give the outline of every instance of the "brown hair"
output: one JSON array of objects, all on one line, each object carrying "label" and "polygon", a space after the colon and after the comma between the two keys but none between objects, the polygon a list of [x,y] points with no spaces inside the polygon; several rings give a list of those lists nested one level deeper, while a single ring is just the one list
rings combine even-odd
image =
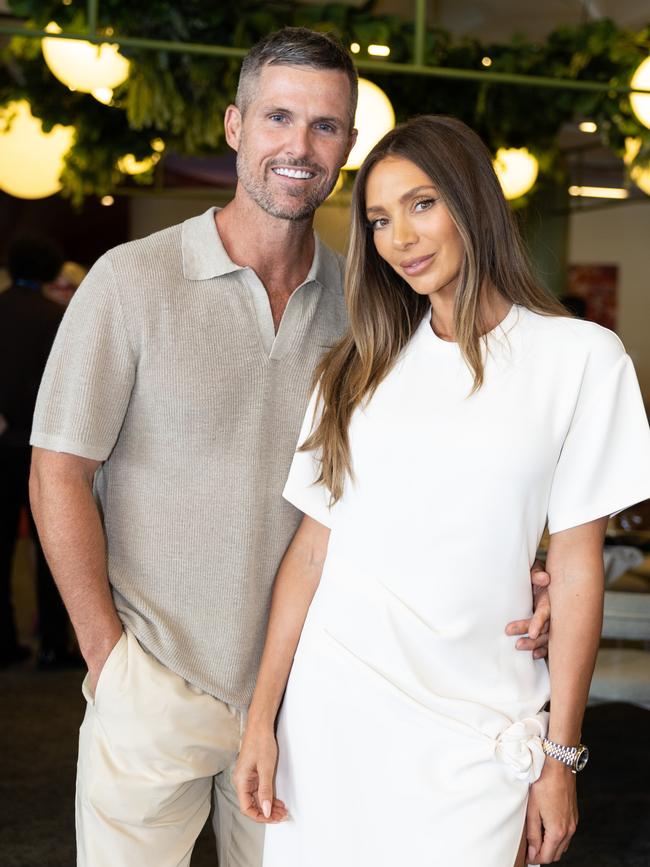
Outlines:
[{"label": "brown hair", "polygon": [[358,95],[358,76],[351,58],[338,39],[332,34],[319,33],[302,27],[285,27],[268,35],[251,48],[242,63],[235,102],[243,117],[254,96],[255,88],[262,69],[267,65],[305,66],[315,69],[328,69],[342,71],[347,75],[350,87],[350,96],[348,110],[350,129],[354,126],[354,122]]},{"label": "brown hair", "polygon": [[378,255],[366,211],[365,191],[371,169],[389,155],[410,160],[430,177],[460,234],[465,248],[455,296],[454,323],[457,343],[474,376],[474,391],[482,386],[484,372],[481,346],[486,330],[481,313],[486,291],[497,291],[505,299],[536,312],[549,315],[567,315],[561,304],[535,280],[520,235],[495,173],[490,152],[475,132],[455,118],[430,115],[415,118],[389,132],[371,151],[358,172],[352,197],[351,234],[345,281],[345,294],[350,326],[343,338],[324,356],[314,373],[323,412],[314,430],[301,449],[320,449],[322,464],[318,481],[327,485],[334,503],[342,496],[345,474],[352,474],[348,429],[352,413],[363,401],[370,399],[431,307],[427,295],[419,295]]}]

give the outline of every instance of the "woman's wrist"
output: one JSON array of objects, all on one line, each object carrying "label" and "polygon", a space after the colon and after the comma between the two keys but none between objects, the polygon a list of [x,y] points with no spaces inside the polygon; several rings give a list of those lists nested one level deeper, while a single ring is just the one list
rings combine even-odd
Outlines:
[{"label": "woman's wrist", "polygon": [[274,731],[275,721],[278,712],[274,708],[270,707],[259,708],[252,705],[246,719],[246,731],[252,730],[262,733],[270,731]]},{"label": "woman's wrist", "polygon": [[564,779],[575,778],[575,775],[569,766],[558,760],[552,757],[547,755],[542,770],[542,776],[548,779]]}]

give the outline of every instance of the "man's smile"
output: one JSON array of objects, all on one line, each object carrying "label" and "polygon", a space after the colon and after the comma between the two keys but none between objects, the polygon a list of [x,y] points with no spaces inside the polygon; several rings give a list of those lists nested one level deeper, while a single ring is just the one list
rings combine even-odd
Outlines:
[{"label": "man's smile", "polygon": [[315,177],[315,173],[305,169],[285,167],[273,167],[272,171],[277,175],[297,180],[307,180]]}]

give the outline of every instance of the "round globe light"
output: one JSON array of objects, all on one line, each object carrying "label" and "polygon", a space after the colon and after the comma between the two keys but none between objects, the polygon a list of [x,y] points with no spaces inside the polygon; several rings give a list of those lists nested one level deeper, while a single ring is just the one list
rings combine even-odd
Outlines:
[{"label": "round globe light", "polygon": [[537,178],[539,166],[536,158],[525,148],[499,148],[493,165],[506,199],[513,200],[523,195],[532,188]]},{"label": "round globe light", "polygon": [[358,131],[357,140],[343,169],[348,170],[358,169],[369,152],[382,137],[395,126],[395,115],[389,99],[382,89],[366,79],[360,78],[358,83],[359,87],[358,103],[355,118],[355,126]]},{"label": "round globe light", "polygon": [[342,188],[344,184],[345,176],[343,171],[340,171],[338,177],[334,186],[327,198],[327,200],[333,199]]},{"label": "round globe light", "polygon": [[[46,38],[42,40],[41,47],[44,58],[52,73],[63,83],[73,90],[89,93],[115,88],[127,79],[129,72],[129,61],[119,53],[118,46],[105,43],[95,45],[87,41],[59,38]],[[50,22],[45,29],[52,33],[61,33],[61,28],[54,22]]]},{"label": "round globe light", "polygon": [[159,153],[155,153],[138,161],[133,153],[129,153],[120,158],[117,163],[118,168],[122,173],[130,175],[135,175],[143,173],[150,170],[160,159]]},{"label": "round globe light", "polygon": [[[646,94],[630,93],[630,103],[633,111],[639,121],[645,126],[650,128],[650,94]],[[630,87],[650,90],[650,57],[648,57],[638,66],[630,82]]]},{"label": "round globe light", "polygon": [[43,133],[41,120],[32,116],[30,105],[26,100],[11,102],[0,111],[0,188],[11,195],[27,199],[37,199],[52,195],[61,189],[60,177],[63,167],[65,155],[72,145],[75,127],[57,125],[48,133]]},{"label": "round globe light", "polygon": [[645,194],[650,196],[650,168],[646,168],[639,166],[631,166],[632,162],[639,152],[641,145],[641,139],[634,137],[629,137],[625,139],[625,147],[624,162],[629,168],[629,175],[632,180]]},{"label": "round globe light", "polygon": [[92,92],[92,95],[96,100],[105,105],[111,105],[113,96],[113,90],[110,88],[98,88]]}]

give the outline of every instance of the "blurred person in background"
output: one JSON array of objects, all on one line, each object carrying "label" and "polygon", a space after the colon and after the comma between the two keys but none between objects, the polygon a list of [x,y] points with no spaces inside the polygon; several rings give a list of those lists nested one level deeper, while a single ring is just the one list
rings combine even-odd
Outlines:
[{"label": "blurred person in background", "polygon": [[[45,364],[63,313],[62,307],[42,296],[43,285],[59,274],[63,261],[62,253],[53,242],[40,237],[22,237],[12,242],[8,254],[8,269],[12,285],[0,295],[0,665],[4,666],[29,658],[29,649],[18,642],[11,590],[12,561],[18,533],[21,508],[28,508],[28,483],[30,464],[29,438],[38,388]],[[68,619],[44,556],[32,521],[32,532],[36,553],[37,589],[40,639],[39,666],[47,668],[68,662]]]},{"label": "blurred person in background", "polygon": [[47,298],[64,307],[67,307],[77,289],[87,274],[87,269],[82,265],[73,261],[65,261],[63,264],[59,273],[53,281],[45,283],[43,287],[43,295]]}]

